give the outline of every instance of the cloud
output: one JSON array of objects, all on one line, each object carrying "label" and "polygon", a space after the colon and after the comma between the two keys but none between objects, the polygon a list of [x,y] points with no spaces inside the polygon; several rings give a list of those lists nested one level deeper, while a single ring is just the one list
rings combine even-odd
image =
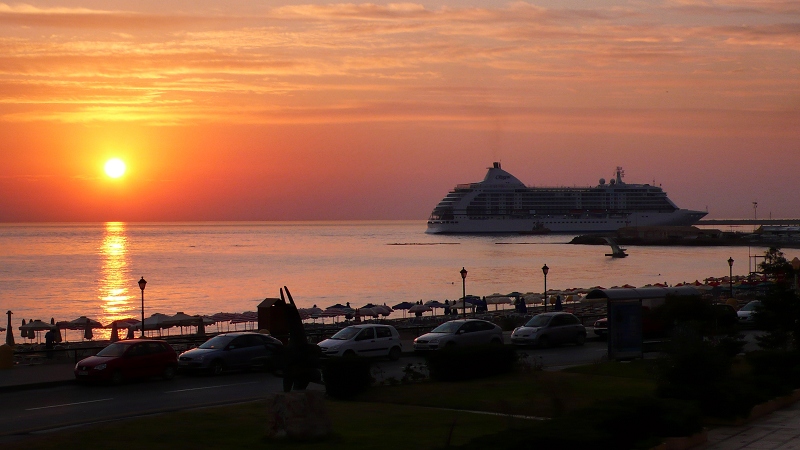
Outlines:
[{"label": "cloud", "polygon": [[[163,125],[214,122],[257,123],[339,123],[343,121],[426,120],[452,122],[481,120],[487,116],[473,112],[488,105],[506,105],[488,111],[514,119],[552,107],[659,108],[786,108],[772,86],[790,87],[798,74],[790,56],[800,50],[800,24],[789,21],[782,13],[793,10],[790,2],[745,1],[672,1],[653,7],[633,5],[625,8],[587,7],[580,9],[545,8],[520,1],[499,7],[428,7],[414,3],[286,5],[253,13],[123,11],[0,5],[0,23],[11,25],[0,32],[0,120],[73,122],[130,121]],[[698,24],[697,17],[718,11],[736,17]],[[747,105],[737,106],[730,98],[748,98]],[[671,86],[673,96],[661,96]]]}]

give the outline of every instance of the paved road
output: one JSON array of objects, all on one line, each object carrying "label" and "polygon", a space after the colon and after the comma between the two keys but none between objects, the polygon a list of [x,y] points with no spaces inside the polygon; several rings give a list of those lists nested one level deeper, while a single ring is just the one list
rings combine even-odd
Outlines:
[{"label": "paved road", "polygon": [[[0,443],[31,432],[115,419],[133,417],[157,412],[181,410],[204,406],[228,404],[258,400],[282,390],[282,380],[273,374],[261,372],[228,373],[219,377],[201,376],[180,376],[170,381],[155,379],[129,383],[119,386],[88,386],[72,384],[55,387],[1,393],[0,398],[0,417],[5,418],[0,423]],[[570,345],[549,349],[526,349],[520,351],[540,361],[544,366],[554,368],[597,361],[606,354],[606,342],[589,342],[580,347]],[[410,364],[419,367],[425,361],[421,356],[407,355],[397,361],[375,361],[373,374],[379,381],[393,377],[400,380],[403,376],[403,370]],[[325,389],[319,385],[312,385],[310,389]]]}]

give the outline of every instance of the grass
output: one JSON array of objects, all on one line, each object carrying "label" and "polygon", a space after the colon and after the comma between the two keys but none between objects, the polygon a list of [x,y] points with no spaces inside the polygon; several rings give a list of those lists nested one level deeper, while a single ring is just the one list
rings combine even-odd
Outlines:
[{"label": "grass", "polygon": [[[445,447],[449,435],[451,445],[465,444],[475,437],[493,434],[532,423],[531,419],[513,418],[509,415],[552,417],[601,401],[623,396],[647,396],[655,391],[655,380],[647,377],[648,369],[642,364],[603,363],[557,372],[542,371],[511,374],[487,379],[450,383],[425,382],[406,385],[373,387],[351,402],[328,400],[327,405],[335,434],[323,440],[302,442],[266,440],[264,431],[268,413],[263,402],[171,413],[61,431],[27,440],[23,444],[27,450],[73,448],[76,443],[96,449],[112,449],[240,448],[347,450],[373,449],[380,445],[382,450],[421,450]],[[478,414],[473,411],[493,412],[498,414]]]}]

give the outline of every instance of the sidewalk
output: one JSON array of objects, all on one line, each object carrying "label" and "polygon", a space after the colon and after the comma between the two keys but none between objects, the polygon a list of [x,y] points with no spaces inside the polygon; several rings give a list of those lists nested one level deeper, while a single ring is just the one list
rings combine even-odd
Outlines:
[{"label": "sidewalk", "polygon": [[708,431],[708,443],[695,448],[699,450],[774,449],[800,449],[800,401],[790,406],[773,412],[748,424],[736,427],[718,427]]},{"label": "sidewalk", "polygon": [[75,380],[73,371],[75,364],[74,362],[57,362],[55,363],[25,364],[18,364],[9,369],[0,370],[0,393],[5,392],[48,387],[71,383]]}]

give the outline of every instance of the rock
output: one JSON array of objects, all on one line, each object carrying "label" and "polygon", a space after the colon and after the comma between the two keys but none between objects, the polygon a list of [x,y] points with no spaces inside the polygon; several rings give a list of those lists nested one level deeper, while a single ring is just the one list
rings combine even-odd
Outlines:
[{"label": "rock", "polygon": [[323,437],[329,435],[332,430],[332,424],[326,408],[324,393],[311,391],[296,391],[285,393],[278,393],[267,397],[267,406],[268,417],[266,427],[267,437],[274,439],[288,438],[295,439],[311,439]]}]

